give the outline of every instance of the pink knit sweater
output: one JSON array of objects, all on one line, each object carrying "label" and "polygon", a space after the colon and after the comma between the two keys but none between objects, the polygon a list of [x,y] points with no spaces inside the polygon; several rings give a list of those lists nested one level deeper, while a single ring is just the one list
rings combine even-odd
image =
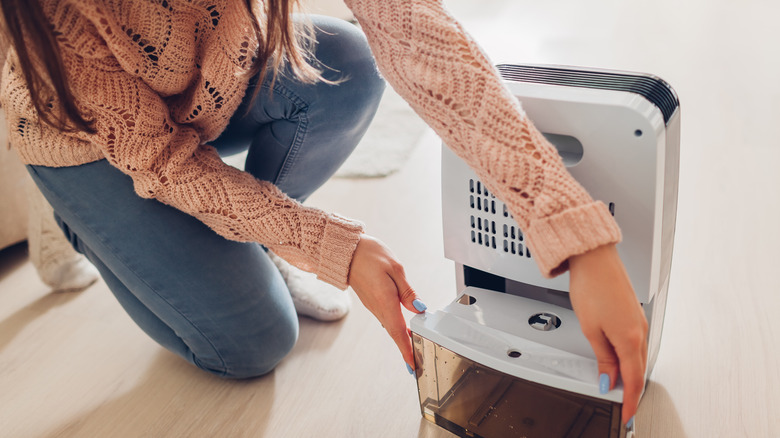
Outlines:
[{"label": "pink knit sweater", "polygon": [[[209,143],[223,131],[246,92],[248,70],[257,45],[243,2],[234,0],[42,0],[57,37],[78,107],[96,122],[96,135],[63,133],[39,122],[13,52],[9,53],[2,77],[0,100],[6,112],[10,142],[25,163],[48,166],[70,166],[105,159],[132,178],[138,196],[157,199],[197,218],[229,240],[260,242],[295,265],[316,273],[323,280],[342,288],[346,287],[352,255],[362,232],[361,224],[330,213],[300,205],[271,184],[224,164]],[[503,85],[487,57],[436,0],[346,0],[363,27],[382,74],[459,156],[473,167],[487,187],[506,203],[524,231],[542,273],[549,276],[564,271],[568,257],[620,239],[619,229],[603,203],[594,201],[566,170],[555,150],[531,124],[514,98]]]}]

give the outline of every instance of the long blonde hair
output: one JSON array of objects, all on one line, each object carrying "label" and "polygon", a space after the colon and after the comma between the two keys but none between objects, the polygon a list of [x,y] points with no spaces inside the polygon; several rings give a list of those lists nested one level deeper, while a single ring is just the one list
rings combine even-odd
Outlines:
[{"label": "long blonde hair", "polygon": [[[38,0],[0,0],[2,37],[15,51],[24,77],[28,85],[34,107],[43,122],[64,131],[76,131],[95,132],[91,120],[86,120],[76,107],[73,95],[67,80],[63,63],[53,32]],[[255,16],[253,5],[256,0],[245,0],[246,11],[255,18],[252,22],[259,44],[256,60],[249,73],[250,77],[259,74],[261,82],[270,67],[274,79],[287,64],[298,80],[310,83],[322,79],[319,71],[311,65],[309,45],[312,41],[312,27],[304,22],[293,22],[292,15],[300,0],[265,0],[261,16]],[[61,106],[56,111],[45,111],[51,104],[44,97],[46,88],[52,89]],[[44,64],[38,69],[32,59],[40,60]],[[252,100],[256,98],[260,87],[256,87]]]}]

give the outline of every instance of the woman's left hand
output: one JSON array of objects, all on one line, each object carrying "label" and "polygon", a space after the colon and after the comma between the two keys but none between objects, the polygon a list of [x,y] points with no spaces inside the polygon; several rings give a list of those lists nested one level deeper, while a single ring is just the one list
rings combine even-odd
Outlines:
[{"label": "woman's left hand", "polygon": [[648,325],[642,309],[637,299],[624,266],[618,254],[616,247],[612,244],[603,246],[569,259],[570,269],[570,298],[584,334],[592,346],[598,362],[599,372],[607,375],[609,379],[608,389],[614,387],[619,373],[623,381],[623,405],[622,416],[624,424],[635,415],[644,384],[647,356],[647,345]]}]

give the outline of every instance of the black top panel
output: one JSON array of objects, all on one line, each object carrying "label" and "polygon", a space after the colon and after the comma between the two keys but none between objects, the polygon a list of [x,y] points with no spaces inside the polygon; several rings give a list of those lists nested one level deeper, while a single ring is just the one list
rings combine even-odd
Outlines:
[{"label": "black top panel", "polygon": [[676,94],[669,84],[657,77],[650,75],[644,75],[621,72],[578,70],[580,69],[557,66],[542,66],[501,64],[497,66],[499,72],[504,79],[512,81],[587,88],[632,92],[640,95],[659,108],[666,124],[679,106],[679,102]]}]

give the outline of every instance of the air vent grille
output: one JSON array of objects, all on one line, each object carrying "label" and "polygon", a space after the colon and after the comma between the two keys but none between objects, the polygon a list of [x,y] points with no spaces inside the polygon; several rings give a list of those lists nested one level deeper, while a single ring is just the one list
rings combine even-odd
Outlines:
[{"label": "air vent grille", "polygon": [[469,178],[469,205],[471,212],[469,219],[470,223],[470,237],[472,244],[529,259],[532,257],[524,240],[524,236],[509,212],[505,204],[496,198],[479,180]]},{"label": "air vent grille", "polygon": [[[522,231],[514,220],[506,205],[489,192],[478,179],[469,179],[469,200],[470,214],[469,218],[470,232],[470,241],[475,245],[530,259],[531,254]],[[609,212],[614,216],[615,212],[615,202],[609,202]]]}]

